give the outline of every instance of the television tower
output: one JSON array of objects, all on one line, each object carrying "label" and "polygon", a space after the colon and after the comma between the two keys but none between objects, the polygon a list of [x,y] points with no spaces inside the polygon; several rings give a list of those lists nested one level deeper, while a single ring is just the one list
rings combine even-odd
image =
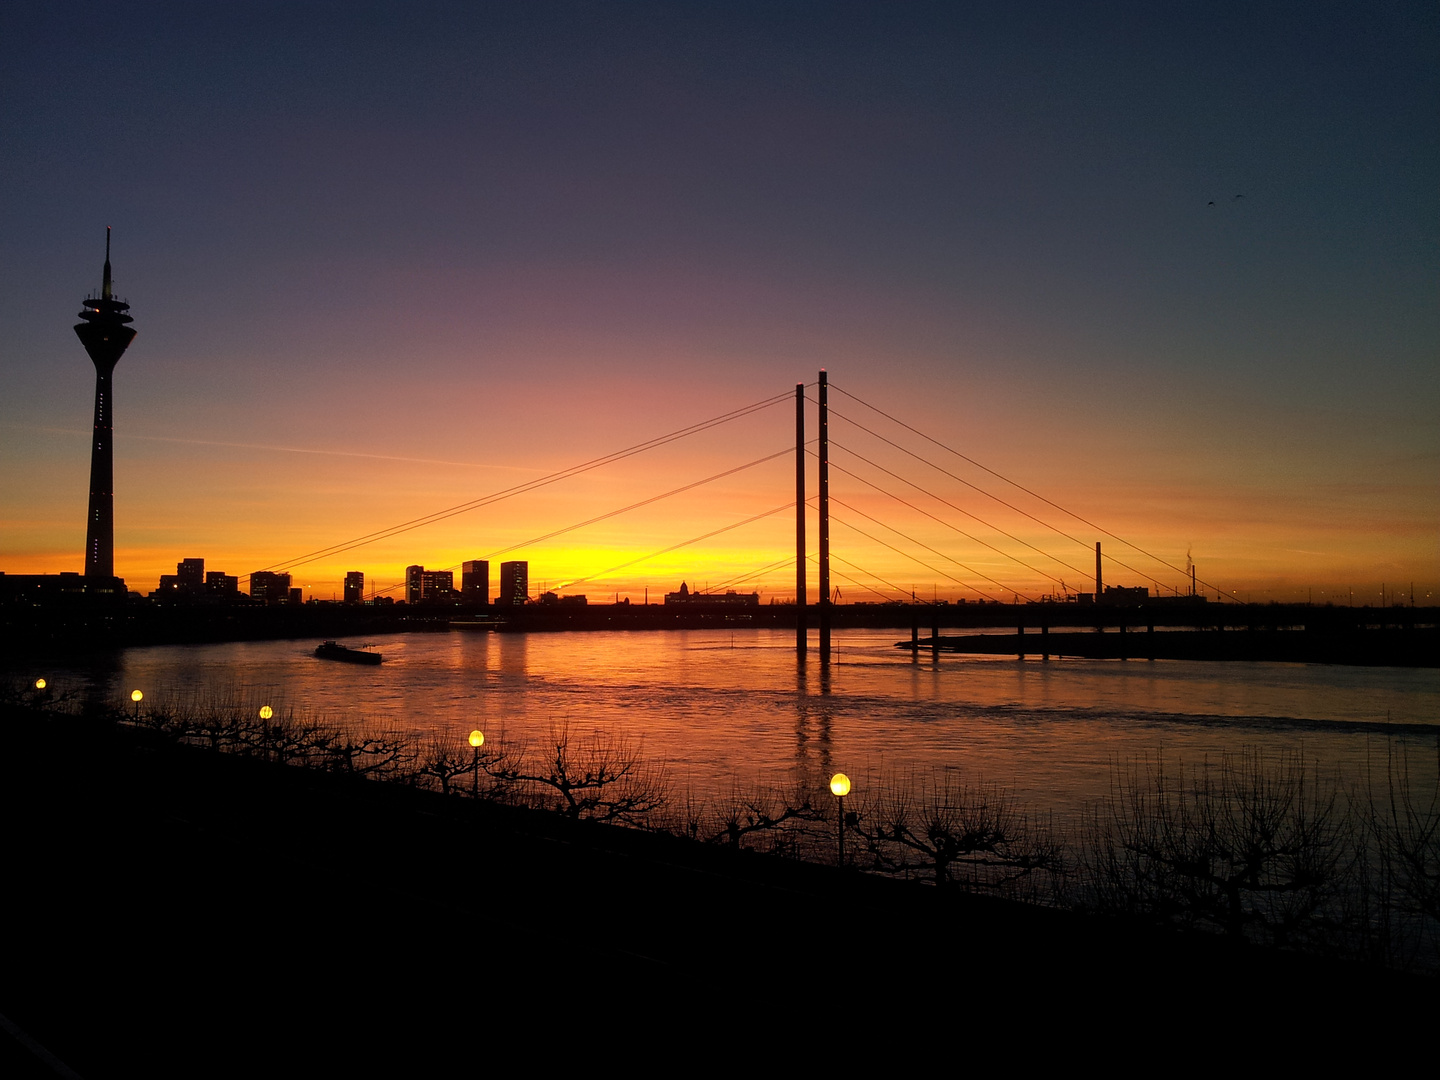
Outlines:
[{"label": "television tower", "polygon": [[107,225],[106,254],[101,295],[84,298],[79,316],[84,321],[73,327],[95,366],[97,376],[94,415],[94,425],[84,574],[88,577],[114,578],[113,457],[113,406],[112,377],[115,366],[137,333],[130,325],[129,305],[113,298],[110,256],[110,229]]}]

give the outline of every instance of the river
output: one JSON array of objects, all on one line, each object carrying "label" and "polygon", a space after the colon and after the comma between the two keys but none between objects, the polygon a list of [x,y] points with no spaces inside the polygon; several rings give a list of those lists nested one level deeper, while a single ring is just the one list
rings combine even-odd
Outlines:
[{"label": "river", "polygon": [[1065,813],[1109,792],[1114,767],[1157,757],[1189,766],[1247,749],[1272,757],[1299,754],[1327,778],[1361,781],[1369,768],[1383,781],[1388,748],[1406,751],[1414,795],[1435,791],[1440,730],[1440,674],[1438,670],[1240,663],[1056,660],[944,656],[915,658],[892,647],[903,631],[837,632],[832,665],[824,671],[813,651],[806,666],[796,665],[792,631],[745,630],[527,634],[448,633],[381,636],[370,643],[386,657],[381,667],[317,661],[311,640],[129,648],[96,665],[41,671],[58,691],[69,687],[119,702],[137,688],[155,702],[262,704],[349,724],[383,725],[421,737],[461,737],[480,727],[492,745],[538,745],[553,727],[629,740],[652,762],[663,763],[675,785],[698,794],[749,785],[817,784],[837,769],[849,773],[859,789],[881,775],[955,768],[969,781],[1002,784],[1024,807]]}]

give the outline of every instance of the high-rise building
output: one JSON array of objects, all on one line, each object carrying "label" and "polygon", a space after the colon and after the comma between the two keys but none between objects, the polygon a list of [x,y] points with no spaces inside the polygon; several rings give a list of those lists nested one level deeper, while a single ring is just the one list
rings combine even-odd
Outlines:
[{"label": "high-rise building", "polygon": [[287,573],[279,573],[267,571],[261,571],[250,574],[250,594],[252,599],[264,601],[268,604],[289,603],[291,587],[291,575]]},{"label": "high-rise building", "polygon": [[101,296],[84,298],[79,316],[84,321],[73,327],[96,368],[96,380],[90,485],[84,572],[87,577],[114,578],[113,455],[113,402],[112,379],[114,368],[136,334],[128,314],[129,305],[114,298],[110,257],[110,231],[107,226],[106,257],[103,269]]},{"label": "high-rise building", "polygon": [[233,598],[238,592],[238,580],[236,576],[217,571],[205,572],[205,590],[208,595]]},{"label": "high-rise building", "polygon": [[479,606],[489,605],[489,562],[485,560],[473,560],[462,563],[462,597],[466,603]]},{"label": "high-rise building", "polygon": [[502,563],[500,568],[499,595],[498,603],[502,606],[522,605],[528,601],[528,561],[511,561]]},{"label": "high-rise building", "polygon": [[414,604],[429,601],[439,601],[453,599],[453,572],[448,570],[442,571],[428,571],[421,565],[411,565],[406,568],[406,603]]},{"label": "high-rise building", "polygon": [[359,571],[351,571],[346,574],[344,581],[344,604],[358,604],[363,603],[364,595],[364,573]]},{"label": "high-rise building", "polygon": [[177,564],[177,580],[182,589],[188,589],[198,593],[203,590],[205,579],[204,558],[188,558]]}]

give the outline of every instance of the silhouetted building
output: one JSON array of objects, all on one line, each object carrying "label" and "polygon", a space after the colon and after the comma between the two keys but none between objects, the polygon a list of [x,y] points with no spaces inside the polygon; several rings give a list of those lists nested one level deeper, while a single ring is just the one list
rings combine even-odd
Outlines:
[{"label": "silhouetted building", "polygon": [[759,593],[738,594],[732,589],[723,594],[714,594],[690,591],[687,584],[683,582],[678,592],[666,593],[663,601],[667,605],[717,606],[759,606]]},{"label": "silhouetted building", "polygon": [[149,594],[151,599],[164,602],[177,603],[197,602],[210,598],[211,590],[207,589],[207,576],[204,570],[204,558],[190,558],[179,561],[175,575],[161,575],[157,589]]},{"label": "silhouetted building", "polygon": [[250,594],[252,599],[270,604],[277,604],[290,602],[291,574],[266,571],[260,571],[250,574]]},{"label": "silhouetted building", "polygon": [[228,575],[222,572],[214,571],[205,573],[204,577],[205,583],[204,587],[207,595],[213,598],[229,599],[238,596],[238,578],[233,575]]},{"label": "silhouetted building", "polygon": [[472,605],[485,606],[489,604],[489,562],[484,560],[463,561],[462,568],[462,597],[465,602]]},{"label": "silhouetted building", "polygon": [[564,596],[558,595],[552,591],[545,591],[540,597],[538,602],[542,605],[567,606],[587,606],[588,602],[586,594],[577,594]]},{"label": "silhouetted building", "polygon": [[18,608],[43,607],[77,608],[86,610],[109,609],[123,610],[127,597],[124,580],[116,578],[100,578],[75,572],[64,572],[53,575],[16,575],[0,572],[0,607],[11,606]]},{"label": "silhouetted building", "polygon": [[136,334],[136,330],[130,327],[129,305],[114,298],[110,257],[110,231],[107,226],[106,257],[103,269],[101,296],[84,299],[79,317],[85,321],[73,327],[96,368],[96,390],[94,412],[91,468],[84,573],[88,576],[109,579],[114,577],[113,454],[113,400],[112,379],[114,368]]},{"label": "silhouetted building", "polygon": [[427,571],[422,565],[414,565],[406,567],[406,598],[408,603],[415,604],[428,601],[436,602],[454,599],[453,572],[448,570],[438,571]]},{"label": "silhouetted building", "polygon": [[1143,602],[1149,598],[1148,588],[1142,587],[1104,586],[1101,602],[1107,604],[1127,604]]},{"label": "silhouetted building", "polygon": [[343,597],[345,604],[362,604],[364,599],[364,576],[362,571],[350,571],[345,575]]},{"label": "silhouetted building", "polygon": [[149,594],[150,599],[174,603],[188,598],[188,592],[182,589],[177,575],[162,575],[159,580],[157,588]]},{"label": "silhouetted building", "polygon": [[500,573],[498,605],[503,606],[525,605],[528,598],[528,561],[510,561],[501,563]]}]

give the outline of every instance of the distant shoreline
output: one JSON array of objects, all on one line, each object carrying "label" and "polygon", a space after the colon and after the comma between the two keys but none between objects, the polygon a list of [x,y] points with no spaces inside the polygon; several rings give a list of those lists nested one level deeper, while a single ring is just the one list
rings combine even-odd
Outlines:
[{"label": "distant shoreline", "polygon": [[[933,649],[932,637],[945,630],[1023,628],[1023,633],[980,640],[940,636],[938,651],[1042,656],[1047,650],[1053,655],[1141,659],[1153,657],[1440,667],[1440,608],[1185,603],[1183,599],[1125,605],[1035,604],[836,604],[831,610],[831,628],[906,631],[923,652]],[[10,656],[56,656],[134,646],[266,640],[349,638],[387,633],[448,632],[453,629],[509,633],[683,630],[795,629],[795,605],[530,604],[508,608],[401,604],[383,607],[315,602],[298,605],[160,605],[147,602],[99,607],[29,607],[12,603],[0,605],[0,647]],[[812,640],[820,623],[818,605],[805,609]]]}]

